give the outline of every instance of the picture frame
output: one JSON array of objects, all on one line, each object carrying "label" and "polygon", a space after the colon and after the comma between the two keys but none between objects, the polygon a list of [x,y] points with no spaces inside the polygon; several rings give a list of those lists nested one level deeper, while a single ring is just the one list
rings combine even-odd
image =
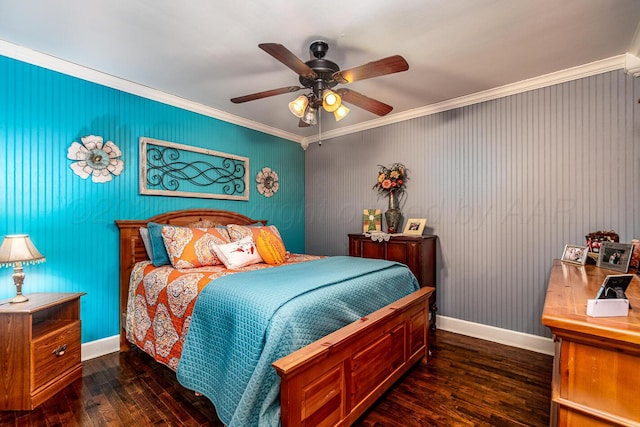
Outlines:
[{"label": "picture frame", "polygon": [[407,235],[415,235],[419,236],[422,235],[424,228],[426,224],[426,218],[409,218],[406,223],[402,234]]},{"label": "picture frame", "polygon": [[595,299],[605,299],[618,298],[627,299],[625,293],[633,278],[633,274],[624,274],[620,275],[607,275],[596,295]]},{"label": "picture frame", "polygon": [[363,233],[372,232],[381,232],[381,209],[363,209]]},{"label": "picture frame", "polygon": [[584,246],[576,245],[566,244],[564,250],[562,254],[561,261],[567,263],[579,265],[585,265],[586,261],[588,257],[588,246]]},{"label": "picture frame", "polygon": [[629,244],[613,242],[603,242],[601,245],[597,262],[597,267],[618,271],[623,273],[627,273],[631,259],[633,249],[633,245]]}]

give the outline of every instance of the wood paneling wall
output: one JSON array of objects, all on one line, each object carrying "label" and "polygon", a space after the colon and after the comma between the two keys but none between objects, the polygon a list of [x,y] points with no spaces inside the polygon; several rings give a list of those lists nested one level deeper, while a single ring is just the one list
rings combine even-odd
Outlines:
[{"label": "wood paneling wall", "polygon": [[549,336],[549,331],[539,323],[552,259],[560,257],[565,243],[584,244],[585,233],[598,230],[615,230],[626,243],[640,234],[640,81],[619,70],[599,75],[456,109],[325,141],[319,146],[313,143],[306,152],[306,252],[333,255],[347,254],[347,233],[362,231],[362,209],[367,208],[387,208],[387,200],[378,199],[372,187],[376,181],[377,165],[403,162],[411,172],[402,210],[405,218],[427,218],[427,232],[439,235],[438,264],[438,306],[440,315],[542,336]]}]

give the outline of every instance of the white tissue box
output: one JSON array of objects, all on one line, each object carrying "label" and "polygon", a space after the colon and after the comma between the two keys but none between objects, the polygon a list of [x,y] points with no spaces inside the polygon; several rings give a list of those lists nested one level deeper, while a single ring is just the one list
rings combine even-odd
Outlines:
[{"label": "white tissue box", "polygon": [[627,299],[589,299],[587,302],[587,315],[593,317],[621,317],[628,316],[629,302]]}]

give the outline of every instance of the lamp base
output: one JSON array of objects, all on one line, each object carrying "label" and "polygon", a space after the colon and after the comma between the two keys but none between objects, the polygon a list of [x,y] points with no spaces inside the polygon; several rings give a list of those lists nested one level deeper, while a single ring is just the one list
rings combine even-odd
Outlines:
[{"label": "lamp base", "polygon": [[22,263],[17,263],[14,267],[14,273],[12,276],[13,280],[16,287],[16,296],[9,303],[20,303],[28,301],[28,298],[22,294],[22,287],[24,280],[25,275],[24,274],[22,266]]},{"label": "lamp base", "polygon": [[27,297],[22,294],[19,294],[14,297],[14,298],[10,300],[10,303],[20,303],[25,302],[29,300]]}]

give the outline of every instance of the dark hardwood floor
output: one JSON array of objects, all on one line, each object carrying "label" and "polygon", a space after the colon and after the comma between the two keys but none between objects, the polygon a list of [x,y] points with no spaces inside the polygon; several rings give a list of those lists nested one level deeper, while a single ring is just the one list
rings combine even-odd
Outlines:
[{"label": "dark hardwood floor", "polygon": [[[432,337],[432,354],[427,365],[417,365],[373,406],[355,425],[361,427],[403,426],[549,426],[550,390],[553,357],[439,330]],[[0,426],[148,426],[152,425],[189,426],[222,426],[211,403],[205,397],[198,397],[178,384],[172,371],[154,362],[142,352],[134,350],[123,354],[116,353],[87,361],[83,365],[83,377],[33,411],[0,412]]]}]

